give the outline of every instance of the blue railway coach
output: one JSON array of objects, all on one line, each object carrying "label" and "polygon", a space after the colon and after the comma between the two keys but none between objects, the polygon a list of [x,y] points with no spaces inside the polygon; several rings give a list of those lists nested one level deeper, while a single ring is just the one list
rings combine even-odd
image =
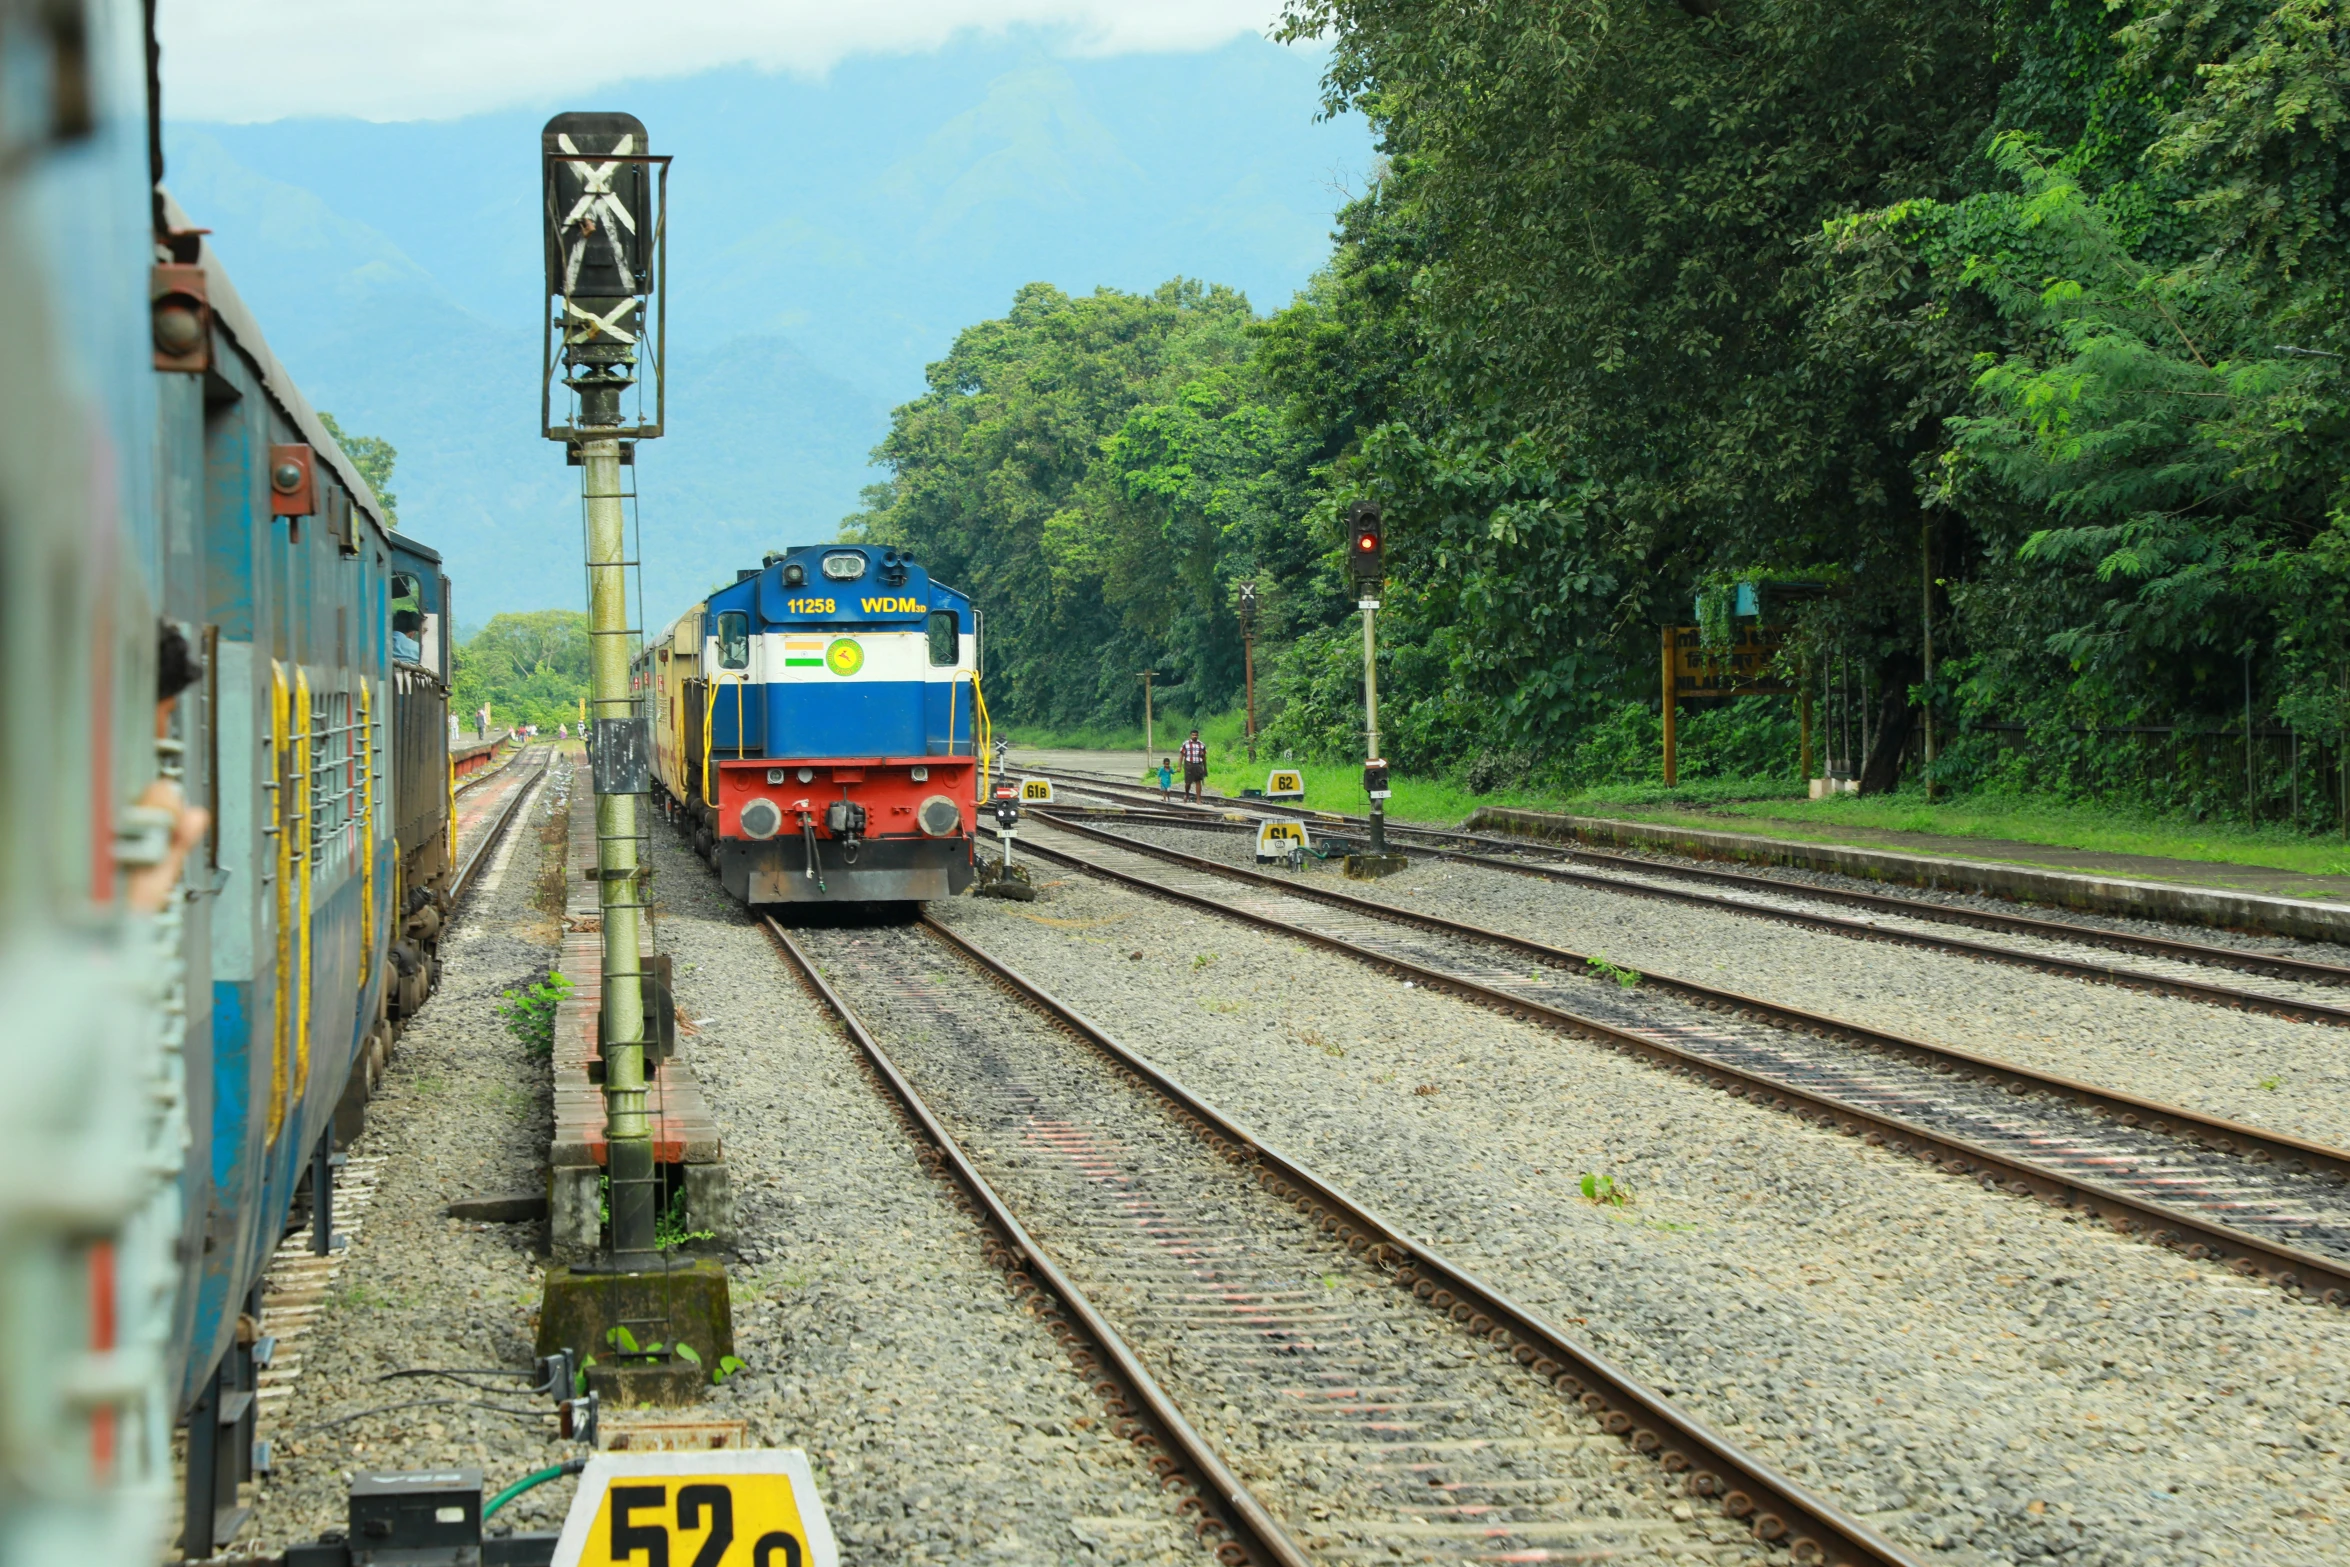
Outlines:
[{"label": "blue railway coach", "polygon": [[776,552],[676,620],[637,661],[637,686],[651,708],[656,773],[664,808],[691,824],[697,848],[732,894],[750,903],[928,900],[957,893],[971,880],[975,802],[985,785],[987,722],[977,671],[979,623],[968,595],[931,580],[909,552],[873,545],[831,545]]},{"label": "blue railway coach", "polygon": [[[401,1016],[423,1002],[448,893],[447,582],[430,550],[394,536],[379,501],[269,348],[203,231],[156,186],[152,10],[131,0],[63,0],[6,10],[0,33],[0,332],[0,646],[11,674],[0,700],[0,986],[17,1027],[0,1034],[0,1059],[17,1113],[0,1167],[0,1562],[152,1563],[175,1531],[184,1556],[208,1558],[239,1533],[243,1483],[254,1475],[260,1285],[337,1124],[349,1135]],[[166,1516],[175,1422],[187,1430],[178,1530]]]}]

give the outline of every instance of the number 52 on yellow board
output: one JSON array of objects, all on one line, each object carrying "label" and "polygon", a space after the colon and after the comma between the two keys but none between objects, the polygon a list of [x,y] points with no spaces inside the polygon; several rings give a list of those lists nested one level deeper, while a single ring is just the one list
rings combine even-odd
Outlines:
[{"label": "number 52 on yellow board", "polygon": [[805,1453],[794,1448],[686,1453],[598,1453],[584,1471],[555,1552],[554,1567],[837,1567],[837,1550]]}]

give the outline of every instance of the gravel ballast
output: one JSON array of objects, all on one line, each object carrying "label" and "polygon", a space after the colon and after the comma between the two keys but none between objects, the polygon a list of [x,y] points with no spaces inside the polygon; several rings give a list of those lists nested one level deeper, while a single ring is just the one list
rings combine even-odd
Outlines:
[{"label": "gravel ballast", "polygon": [[1713,1507],[1698,1510],[1662,1465],[1635,1459],[1588,1414],[1510,1357],[1390,1282],[1186,1128],[1155,1091],[1125,1082],[1103,1056],[982,978],[923,931],[812,932],[806,946],[1030,1233],[1091,1299],[1251,1491],[1307,1550],[1345,1560],[1517,1560],[1510,1552],[1570,1544],[1579,1553],[1763,1562],[1749,1531]]},{"label": "gravel ballast", "polygon": [[[1403,874],[1373,882],[1348,881],[1323,870],[1306,872],[1320,886],[1597,955],[1633,970],[1663,972],[2334,1146],[2350,1148],[2350,1032],[1962,956],[1824,933],[1750,916],[1547,882],[1451,861],[1418,860]],[[1122,834],[1232,864],[1253,865],[1251,842],[1239,835],[1166,828],[1115,828]]]},{"label": "gravel ballast", "polygon": [[680,1016],[699,1030],[683,1044],[720,1127],[736,1190],[739,1258],[733,1260],[737,1353],[750,1367],[713,1392],[709,1412],[747,1418],[760,1441],[805,1447],[818,1464],[830,1518],[848,1561],[1195,1562],[1204,1558],[1132,1446],[1111,1436],[1104,1410],[1040,1320],[1019,1307],[942,1181],[920,1169],[914,1142],[840,1030],[794,980],[768,938],[667,830],[654,832],[660,945],[676,962]]},{"label": "gravel ballast", "polygon": [[[560,758],[554,775],[521,810],[440,947],[444,967],[439,991],[403,1030],[351,1156],[381,1160],[376,1191],[320,1317],[301,1341],[302,1375],[268,1416],[275,1468],[256,1491],[253,1529],[271,1553],[346,1524],[346,1484],[353,1472],[455,1466],[479,1468],[491,1490],[577,1451],[555,1435],[551,1401],[522,1395],[525,1378],[472,1390],[438,1379],[378,1380],[405,1367],[530,1367],[544,1226],[464,1224],[445,1217],[445,1206],[458,1198],[542,1189],[548,1067],[494,1013],[502,992],[527,985],[547,969],[555,940],[555,921],[535,901],[543,854],[561,854],[561,814],[571,781]],[[499,1513],[497,1523],[516,1528],[554,1528],[573,1485],[568,1479],[542,1486]],[[517,1416],[459,1404],[350,1415],[407,1400],[453,1396],[531,1412]]]},{"label": "gravel ballast", "polygon": [[[1764,1457],[1912,1548],[1965,1564],[2046,1558],[2074,1562],[2329,1561],[2346,1554],[2343,1447],[2350,1425],[2338,1364],[2350,1338],[2343,1315],[1718,1095],[1601,1049],[1378,976],[1363,965],[1054,868],[1034,906],[956,900],[938,913],[1290,1153],[1611,1355]],[[1582,1175],[1610,1176],[1634,1194],[1623,1207],[1585,1200]],[[2174,1002],[2099,990],[2093,1001]]]},{"label": "gravel ballast", "polygon": [[[718,1118],[740,1205],[741,1255],[729,1259],[740,1371],[691,1414],[745,1420],[753,1442],[808,1450],[846,1562],[942,1561],[1188,1563],[1203,1559],[1132,1447],[1108,1435],[1108,1419],[1058,1345],[1013,1299],[939,1181],[926,1173],[845,1040],[791,981],[765,939],[664,828],[654,831],[661,944],[677,961],[682,1017],[707,1020],[682,1043]],[[382,1159],[379,1188],[322,1315],[303,1341],[305,1371],[273,1416],[277,1469],[260,1489],[249,1541],[271,1552],[344,1524],[347,1477],[362,1470],[471,1465],[492,1489],[582,1450],[555,1437],[552,1419],[448,1406],[371,1415],[323,1431],[318,1424],[399,1399],[469,1393],[373,1379],[404,1366],[529,1366],[547,1246],[545,1224],[464,1225],[443,1214],[452,1199],[545,1188],[549,1066],[493,1014],[499,995],[544,973],[557,949],[564,805],[586,808],[585,769],[555,778],[514,830],[521,840],[504,871],[490,870],[446,940],[442,989],[405,1031],[354,1157]],[[559,1528],[575,1483],[561,1479],[528,1493],[500,1513],[492,1528]],[[519,1409],[538,1402],[520,1395],[481,1395]]]}]

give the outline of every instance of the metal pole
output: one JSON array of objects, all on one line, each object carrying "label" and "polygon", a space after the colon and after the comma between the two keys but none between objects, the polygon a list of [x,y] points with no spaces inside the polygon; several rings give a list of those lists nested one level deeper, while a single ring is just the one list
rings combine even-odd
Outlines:
[{"label": "metal pole", "polygon": [[1256,760],[1256,727],[1254,715],[1253,678],[1253,627],[1244,626],[1244,675],[1246,694],[1247,748],[1249,761],[1253,765]]},{"label": "metal pole", "polygon": [[[621,1266],[650,1266],[657,1262],[655,1173],[646,1102],[642,952],[638,908],[636,796],[597,793],[595,797],[603,959],[603,1041],[612,1250]],[[590,603],[591,693],[597,719],[626,721],[634,714],[629,679],[629,627],[625,589],[625,532],[619,439],[605,438],[580,442],[586,510]]]},{"label": "metal pole", "polygon": [[1808,781],[1813,775],[1814,750],[1813,739],[1813,701],[1807,673],[1800,685],[1800,709],[1799,720],[1800,742],[1800,774]]},{"label": "metal pole", "polygon": [[[1379,759],[1379,747],[1374,620],[1377,601],[1366,596],[1359,603],[1363,618],[1364,680],[1366,715],[1366,761]],[[1383,856],[1387,851],[1384,833],[1384,800],[1373,799],[1369,803],[1370,853]]]},{"label": "metal pole", "polygon": [[2256,820],[2256,809],[2254,797],[2253,718],[2250,666],[2250,649],[2248,645],[2242,655],[2243,684],[2244,688],[2246,805],[2248,825]]},{"label": "metal pole", "polygon": [[1936,798],[1935,782],[1931,772],[1936,756],[1932,687],[1933,673],[1933,650],[1931,616],[1931,592],[1932,586],[1930,522],[1921,522],[1921,593],[1924,684],[1926,688],[1923,706],[1924,732],[1923,737],[1926,795],[1929,802]]},{"label": "metal pole", "polygon": [[1153,772],[1152,754],[1155,750],[1155,734],[1152,711],[1151,680],[1156,671],[1142,671],[1137,674],[1144,684],[1145,694],[1145,721],[1146,737],[1144,763],[1146,776]]},{"label": "metal pole", "polygon": [[1666,788],[1676,787],[1677,779],[1676,730],[1676,700],[1674,663],[1675,647],[1675,628],[1667,624],[1662,630],[1662,697],[1661,702],[1663,783]]}]

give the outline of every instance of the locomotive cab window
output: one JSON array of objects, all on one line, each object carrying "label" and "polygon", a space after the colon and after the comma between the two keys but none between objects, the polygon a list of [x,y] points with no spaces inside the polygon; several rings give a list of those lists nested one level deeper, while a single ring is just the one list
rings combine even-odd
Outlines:
[{"label": "locomotive cab window", "polygon": [[934,666],[952,666],[958,662],[959,648],[959,634],[958,617],[954,610],[931,610],[928,620],[929,663]]},{"label": "locomotive cab window", "polygon": [[747,669],[749,661],[749,618],[746,612],[723,612],[718,617],[717,636],[720,668],[730,670]]},{"label": "locomotive cab window", "polygon": [[415,575],[399,571],[391,576],[391,649],[393,658],[412,663],[421,663],[423,659],[422,637],[426,619],[421,604],[421,583]]}]

